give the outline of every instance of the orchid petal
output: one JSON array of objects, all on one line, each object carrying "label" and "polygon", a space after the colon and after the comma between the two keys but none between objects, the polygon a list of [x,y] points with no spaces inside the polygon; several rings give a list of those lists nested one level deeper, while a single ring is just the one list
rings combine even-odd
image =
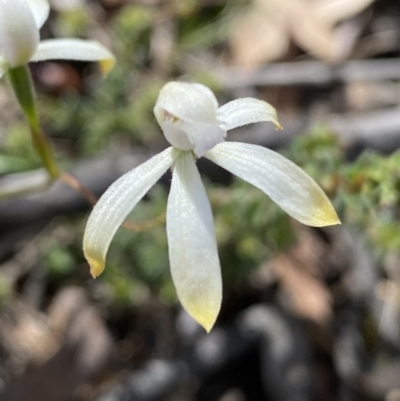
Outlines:
[{"label": "orchid petal", "polygon": [[179,299],[186,311],[209,332],[214,324],[219,312],[222,298],[222,281],[211,207],[191,152],[183,152],[176,158],[167,210],[167,233],[168,237],[171,272]]},{"label": "orchid petal", "polygon": [[91,41],[76,39],[52,39],[41,41],[35,54],[30,61],[40,61],[60,59],[83,61],[98,61],[103,75],[106,75],[113,67],[115,63],[115,58],[111,52],[103,45],[95,41]]},{"label": "orchid petal", "polygon": [[278,121],[276,110],[269,104],[260,100],[252,98],[243,98],[241,99],[234,100],[219,108],[217,112],[217,117],[220,123],[220,127],[226,131],[248,124],[253,123],[270,121],[274,123],[278,129],[283,129]]},{"label": "orchid petal", "polygon": [[39,42],[39,32],[33,15],[30,8],[25,0],[0,0],[0,56],[11,68],[22,66],[28,63],[28,62],[36,50]]},{"label": "orchid petal", "polygon": [[30,8],[34,17],[35,20],[38,28],[40,29],[43,25],[47,19],[50,11],[50,6],[47,0],[25,0]]},{"label": "orchid petal", "polygon": [[202,157],[204,152],[210,149],[218,143],[223,142],[226,135],[225,131],[219,127],[216,114],[218,106],[215,96],[211,90],[203,85],[183,82],[170,82],[164,86],[160,92],[157,102],[154,108],[154,112],[158,122],[161,127],[166,138],[174,147],[183,150],[194,150],[197,156]]},{"label": "orchid petal", "polygon": [[220,144],[206,153],[206,157],[227,170],[252,184],[264,192],[284,210],[294,218],[304,224],[317,227],[340,224],[340,221],[327,196],[314,180],[295,164],[277,153],[260,146],[233,142]]},{"label": "orchid petal", "polygon": [[169,148],[127,173],[114,182],[103,195],[95,206],[88,220],[84,235],[83,248],[85,256],[90,266],[92,276],[96,277],[100,275],[104,269],[107,252],[112,239],[115,233],[126,217],[139,201],[158,180],[173,163],[173,149]]}]

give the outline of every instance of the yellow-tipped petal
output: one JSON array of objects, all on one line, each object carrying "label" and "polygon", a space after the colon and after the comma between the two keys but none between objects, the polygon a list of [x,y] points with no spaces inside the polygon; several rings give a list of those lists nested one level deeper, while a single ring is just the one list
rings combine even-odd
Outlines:
[{"label": "yellow-tipped petal", "polygon": [[86,258],[90,265],[92,277],[96,277],[100,275],[104,269],[108,249],[114,235],[119,227],[130,212],[140,200],[173,163],[173,148],[168,148],[139,166],[124,175],[114,182],[102,196],[93,209],[86,226],[83,241],[83,250]]},{"label": "yellow-tipped petal", "polygon": [[309,214],[307,222],[305,224],[316,227],[321,227],[339,224],[342,224],[338,216],[329,199],[322,190],[317,184],[308,187],[312,207]]},{"label": "yellow-tipped petal", "polygon": [[323,191],[315,181],[299,167],[289,160],[275,152],[260,146],[233,142],[225,142],[214,147],[211,151],[207,152],[205,156],[217,164],[260,189],[264,192],[285,211],[294,218],[304,224],[318,227],[341,223],[330,201]]},{"label": "yellow-tipped petal", "polygon": [[213,327],[218,316],[220,311],[221,300],[220,298],[207,302],[204,297],[200,295],[196,297],[194,296],[187,299],[185,301],[181,300],[181,302],[184,308],[188,313],[191,316],[209,333]]},{"label": "yellow-tipped petal", "polygon": [[167,230],[171,273],[179,299],[186,311],[208,331],[212,328],[219,313],[222,297],[222,281],[213,221],[210,204],[193,158],[192,152],[181,152],[175,162],[173,175],[167,209]]},{"label": "yellow-tipped petal", "polygon": [[282,127],[278,120],[277,113],[274,107],[264,101],[253,98],[240,98],[227,103],[219,108],[217,112],[217,116],[220,123],[221,128],[227,131],[248,124],[262,122],[272,122],[279,131]]},{"label": "yellow-tipped petal", "polygon": [[110,71],[114,68],[116,62],[115,58],[108,58],[110,59],[100,60],[99,63],[100,69],[103,76],[104,77],[106,77]]},{"label": "yellow-tipped petal", "polygon": [[104,271],[105,267],[105,261],[103,258],[99,257],[93,257],[89,255],[85,254],[85,258],[86,258],[89,264],[90,268],[90,273],[94,279],[95,278],[96,278]]},{"label": "yellow-tipped petal", "polygon": [[106,75],[115,66],[115,57],[105,46],[95,41],[90,41],[78,39],[48,39],[40,42],[37,50],[31,60],[32,61],[59,60],[57,59],[67,60],[88,61],[99,62],[100,68],[103,74]]}]

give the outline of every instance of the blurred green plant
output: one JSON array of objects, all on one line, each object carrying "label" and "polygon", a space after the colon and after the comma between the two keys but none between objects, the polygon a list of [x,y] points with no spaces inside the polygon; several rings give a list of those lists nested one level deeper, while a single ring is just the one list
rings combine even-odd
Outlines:
[{"label": "blurred green plant", "polygon": [[7,132],[7,137],[5,138],[5,142],[0,152],[0,174],[9,174],[18,172],[31,170],[42,166],[40,160],[29,141],[27,141],[27,129],[25,123],[15,122],[9,128]]},{"label": "blurred green plant", "polygon": [[290,158],[306,170],[318,181],[329,196],[334,199],[334,204],[345,224],[354,226],[366,234],[366,239],[374,244],[376,250],[382,253],[392,250],[397,251],[400,245],[400,238],[398,234],[400,230],[400,152],[397,151],[389,155],[381,154],[368,149],[353,162],[346,162],[344,152],[341,148],[336,136],[322,127],[316,127],[314,131],[293,141],[287,152]]}]

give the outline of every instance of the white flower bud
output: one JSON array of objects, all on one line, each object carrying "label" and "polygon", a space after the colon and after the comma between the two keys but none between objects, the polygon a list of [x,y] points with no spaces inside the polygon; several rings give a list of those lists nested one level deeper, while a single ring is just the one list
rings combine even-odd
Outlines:
[{"label": "white flower bud", "polygon": [[0,58],[10,67],[17,67],[27,64],[37,49],[39,41],[39,31],[33,14],[28,4],[25,0],[0,0]]}]

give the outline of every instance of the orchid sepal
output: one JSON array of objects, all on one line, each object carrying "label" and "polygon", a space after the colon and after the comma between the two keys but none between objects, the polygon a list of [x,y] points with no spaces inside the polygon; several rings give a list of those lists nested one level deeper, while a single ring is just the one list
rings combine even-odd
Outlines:
[{"label": "orchid sepal", "polygon": [[169,248],[169,257],[172,276],[180,302],[188,313],[209,332],[213,326],[220,311],[222,296],[222,280],[211,207],[195,163],[195,157],[191,151],[180,151],[175,160],[170,193],[167,206],[167,233]]},{"label": "orchid sepal", "polygon": [[298,166],[283,156],[269,149],[254,145],[234,142],[226,143],[217,146],[204,155],[216,164],[260,189],[292,217],[306,225],[318,227],[340,224],[340,220],[327,196],[318,184]]},{"label": "orchid sepal", "polygon": [[170,147],[124,175],[114,182],[100,199],[94,207],[86,226],[83,243],[83,250],[86,258],[90,265],[90,271],[93,277],[99,276],[104,270],[107,252],[112,239],[117,230],[129,213],[140,200],[173,163],[175,155],[174,149]]},{"label": "orchid sepal", "polygon": [[50,60],[62,60],[91,61],[98,62],[103,76],[106,76],[113,68],[115,64],[115,57],[107,48],[98,42],[78,39],[48,39],[40,42],[36,51],[30,61],[36,62]]}]

